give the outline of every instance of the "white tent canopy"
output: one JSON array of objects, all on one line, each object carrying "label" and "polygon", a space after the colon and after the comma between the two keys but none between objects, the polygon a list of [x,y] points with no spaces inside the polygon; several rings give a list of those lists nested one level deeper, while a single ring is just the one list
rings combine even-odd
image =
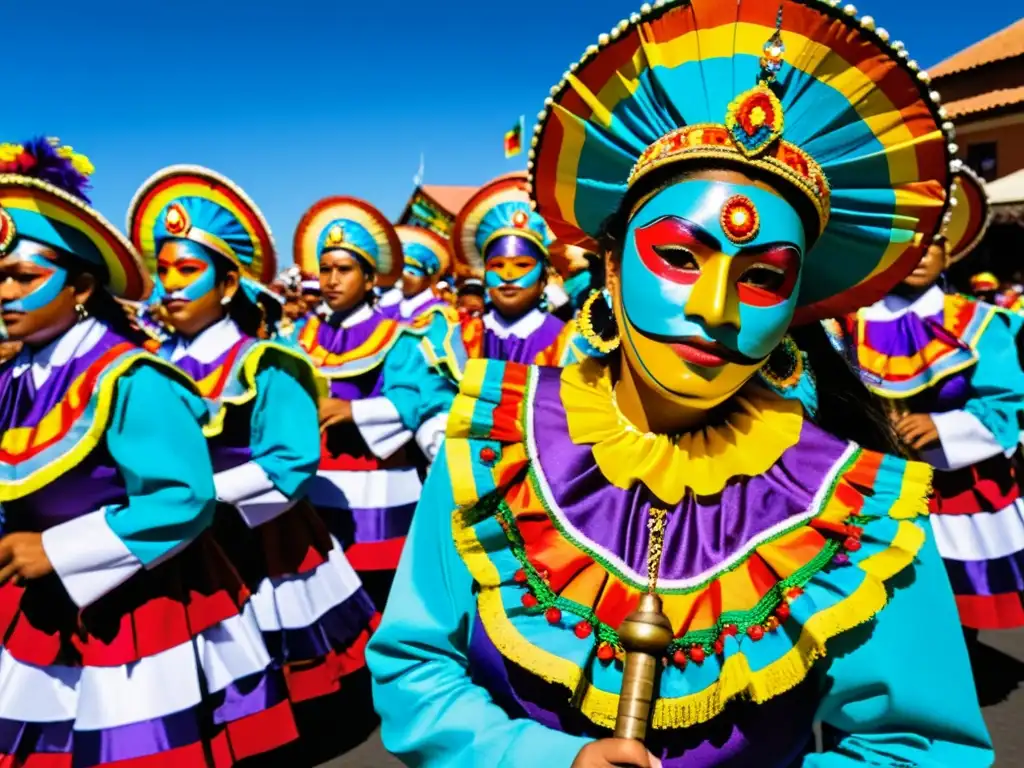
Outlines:
[{"label": "white tent canopy", "polygon": [[1012,205],[1024,203],[1024,168],[1006,176],[986,184],[986,190],[991,205]]}]

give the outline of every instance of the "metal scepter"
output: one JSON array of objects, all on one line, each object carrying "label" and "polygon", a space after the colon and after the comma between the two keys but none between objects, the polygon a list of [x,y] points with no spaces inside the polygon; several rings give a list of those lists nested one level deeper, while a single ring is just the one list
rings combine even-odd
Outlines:
[{"label": "metal scepter", "polygon": [[614,734],[616,738],[634,739],[644,742],[655,694],[655,686],[660,660],[672,639],[673,634],[670,622],[662,611],[662,601],[654,591],[661,557],[667,511],[652,508],[649,521],[648,576],[648,590],[640,599],[636,610],[627,616],[618,629],[620,642],[626,654]]}]

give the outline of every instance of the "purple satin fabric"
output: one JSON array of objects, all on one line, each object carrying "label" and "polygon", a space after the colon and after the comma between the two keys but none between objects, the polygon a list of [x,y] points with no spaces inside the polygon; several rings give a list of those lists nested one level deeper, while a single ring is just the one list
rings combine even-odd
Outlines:
[{"label": "purple satin fabric", "polygon": [[[681,730],[649,732],[646,746],[663,761],[664,768],[718,768],[756,765],[774,767],[798,766],[801,758],[813,748],[812,725],[817,702],[813,677],[789,692],[759,705],[738,701],[710,722]],[[611,733],[596,726],[570,705],[571,694],[567,689],[544,681],[504,658],[497,650],[476,615],[467,651],[471,676],[474,683],[486,689],[511,718],[528,718],[545,726],[566,733],[594,738],[607,738]]]},{"label": "purple satin fabric", "polygon": [[31,753],[64,754],[72,753],[72,768],[97,766],[124,760],[140,759],[197,743],[209,738],[226,725],[247,716],[267,710],[285,700],[285,687],[278,671],[267,671],[237,681],[218,693],[208,694],[207,703],[162,717],[113,728],[90,731],[74,731],[71,721],[38,724],[0,719],[0,754]]},{"label": "purple satin fabric", "polygon": [[941,312],[927,318],[921,318],[913,312],[909,311],[898,317],[887,320],[865,320],[864,325],[864,340],[869,348],[884,355],[893,356],[909,356],[924,348],[933,338],[940,337],[944,339],[953,338],[942,327],[943,313]]},{"label": "purple satin fabric", "polygon": [[332,652],[343,653],[350,648],[362,632],[367,629],[376,609],[370,596],[361,587],[344,602],[327,611],[312,625],[307,627],[263,632],[265,642],[272,657],[285,661],[300,661],[321,658]]},{"label": "purple satin fabric", "polygon": [[648,519],[651,505],[669,509],[664,548],[674,554],[662,562],[661,579],[690,578],[716,566],[768,529],[807,511],[829,470],[839,459],[848,445],[805,421],[798,444],[786,451],[775,465],[760,477],[731,480],[718,496],[700,499],[689,496],[673,507],[654,497],[652,493],[639,483],[627,492],[610,485],[595,462],[590,446],[574,444],[569,436],[567,421],[560,396],[560,370],[551,368],[539,370],[532,427],[541,467],[557,503],[573,526],[591,541],[620,556],[636,573],[645,574],[647,566]]},{"label": "purple satin fabric", "polygon": [[556,342],[564,326],[562,321],[550,314],[546,314],[543,322],[536,331],[524,338],[511,335],[502,338],[485,326],[484,336],[483,355],[487,359],[527,364],[532,364],[538,354]]}]

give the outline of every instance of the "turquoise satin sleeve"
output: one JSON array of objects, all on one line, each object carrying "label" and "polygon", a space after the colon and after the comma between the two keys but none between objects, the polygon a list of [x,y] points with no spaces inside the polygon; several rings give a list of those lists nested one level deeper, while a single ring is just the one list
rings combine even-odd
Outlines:
[{"label": "turquoise satin sleeve", "polygon": [[372,675],[374,705],[382,720],[382,736],[386,748],[410,766],[449,768],[514,768],[568,768],[588,740],[556,732],[527,719],[510,719],[483,688],[475,685],[469,677],[467,651],[475,606],[472,578],[455,549],[450,518],[455,506],[443,447],[424,487],[393,584],[392,595],[401,598],[389,600],[381,624],[368,645],[367,662]]},{"label": "turquoise satin sleeve", "polygon": [[465,354],[459,334],[447,334],[447,322],[441,315],[437,315],[427,334],[404,333],[388,354],[383,372],[384,380],[381,392],[396,408],[404,426],[414,432],[430,418],[449,411],[459,388],[446,363],[431,364],[423,345],[428,344],[438,358],[443,353],[446,337],[450,344],[458,344],[453,354],[458,355],[458,349],[463,349],[463,361]]},{"label": "turquoise satin sleeve", "polygon": [[277,489],[291,500],[301,497],[307,485],[316,474],[320,456],[320,437],[317,404],[303,380],[302,363],[280,354],[263,362],[255,380],[257,392],[252,411],[250,447],[252,458],[266,473]]},{"label": "turquoise satin sleeve", "polygon": [[963,409],[975,416],[995,437],[1000,446],[1007,451],[1013,449],[1020,440],[1021,430],[1019,418],[1024,410],[1024,374],[1018,354],[1017,341],[1021,325],[1020,319],[997,310],[976,345],[979,358],[971,375],[971,398]]},{"label": "turquoise satin sleeve", "polygon": [[829,643],[830,664],[826,671],[825,693],[817,714],[821,722],[841,734],[837,744],[826,752],[805,757],[804,768],[841,768],[859,766],[914,766],[918,768],[979,768],[992,765],[995,757],[980,709],[952,592],[941,560],[930,532],[913,568],[894,578],[892,599],[872,623],[845,633]]},{"label": "turquoise satin sleeve", "polygon": [[107,507],[106,523],[145,567],[167,555],[182,543],[194,539],[211,524],[215,508],[213,471],[201,425],[208,415],[203,399],[152,365],[142,364],[122,376],[118,382],[115,402],[106,434],[107,447],[123,478],[128,499],[127,504]]}]

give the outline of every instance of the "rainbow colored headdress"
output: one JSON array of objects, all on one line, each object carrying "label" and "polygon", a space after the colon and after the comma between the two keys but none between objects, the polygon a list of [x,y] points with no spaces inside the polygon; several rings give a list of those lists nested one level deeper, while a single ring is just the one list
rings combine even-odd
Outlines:
[{"label": "rainbow colored headdress", "polygon": [[150,292],[151,282],[135,249],[119,231],[91,207],[84,192],[93,169],[88,159],[54,139],[38,138],[23,144],[0,144],[0,256],[12,247],[17,237],[28,238],[103,268],[106,288],[113,294],[128,300],[140,300]]},{"label": "rainbow colored headdress", "polygon": [[1000,288],[1001,284],[998,278],[993,273],[985,271],[974,275],[970,278],[970,285],[973,292],[983,292],[996,291]]},{"label": "rainbow colored headdress", "polygon": [[956,263],[972,252],[983,239],[989,225],[992,214],[984,184],[971,168],[957,161],[953,194],[951,202],[950,219],[945,231],[948,245],[949,264]]},{"label": "rainbow colored headdress", "polygon": [[855,8],[814,0],[749,0],[739,3],[716,0],[658,0],[599,38],[553,89],[539,117],[529,161],[531,193],[538,209],[558,237],[590,248],[610,219],[663,176],[657,169],[720,166],[749,170],[769,179],[803,211],[811,247],[806,258],[796,319],[797,323],[839,315],[880,298],[913,269],[924,249],[943,225],[951,174],[953,126],[928,86],[929,78],[870,16],[855,19]]},{"label": "rainbow colored headdress", "polygon": [[377,276],[377,285],[390,288],[399,279],[403,268],[402,246],[393,226],[379,210],[364,201],[352,197],[335,196],[320,200],[309,209],[299,222],[294,239],[294,259],[304,273],[318,274],[320,257],[327,250],[344,250],[364,262]]},{"label": "rainbow colored headdress", "polygon": [[532,210],[525,173],[513,173],[498,178],[481,187],[457,214],[452,233],[452,245],[455,258],[461,273],[479,276],[483,274],[487,258],[497,255],[530,255],[546,262],[548,255],[548,247],[553,239],[551,231],[544,219]]},{"label": "rainbow colored headdress", "polygon": [[150,270],[155,273],[157,253],[164,242],[171,239],[189,240],[226,259],[238,268],[250,298],[254,298],[260,287],[269,285],[274,280],[276,269],[275,246],[269,226],[254,202],[233,182],[212,170],[198,166],[176,165],[161,170],[144,182],[129,205],[127,226],[130,238],[142,253]]},{"label": "rainbow colored headdress", "polygon": [[451,257],[448,240],[433,231],[420,227],[401,225],[395,227],[396,233],[401,241],[404,263],[418,267],[431,277],[440,277],[445,275],[449,272],[451,265]]}]

